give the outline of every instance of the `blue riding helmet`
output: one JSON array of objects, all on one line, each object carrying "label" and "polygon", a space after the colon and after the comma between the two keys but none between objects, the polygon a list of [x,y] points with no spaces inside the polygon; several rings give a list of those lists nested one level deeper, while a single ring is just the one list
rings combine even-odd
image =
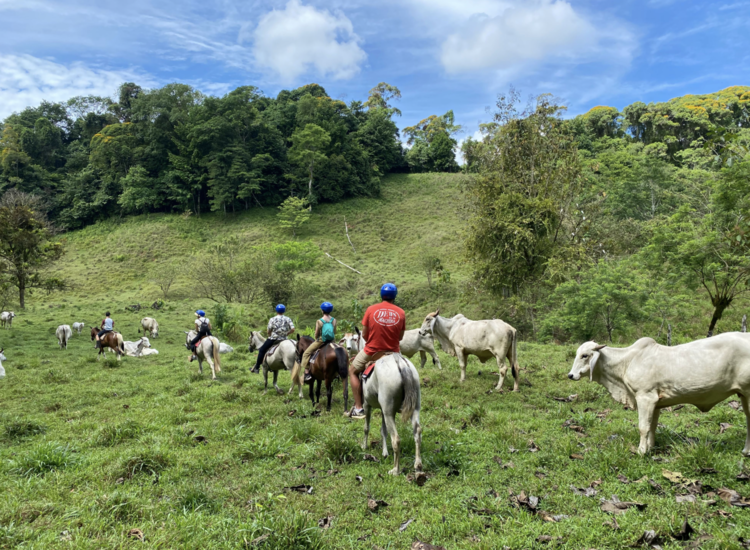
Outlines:
[{"label": "blue riding helmet", "polygon": [[195,312],[195,313],[200,316],[203,317],[206,315],[204,310],[200,310],[200,309]]},{"label": "blue riding helmet", "polygon": [[283,304],[279,304],[275,307],[275,311],[278,313],[282,313],[283,314],[285,312],[286,308]]},{"label": "blue riding helmet", "polygon": [[394,300],[397,295],[397,288],[394,284],[390,283],[385,283],[381,288],[381,298],[388,300]]},{"label": "blue riding helmet", "polygon": [[333,311],[334,307],[331,303],[326,301],[322,303],[320,307],[323,312],[326,313],[330,313]]}]

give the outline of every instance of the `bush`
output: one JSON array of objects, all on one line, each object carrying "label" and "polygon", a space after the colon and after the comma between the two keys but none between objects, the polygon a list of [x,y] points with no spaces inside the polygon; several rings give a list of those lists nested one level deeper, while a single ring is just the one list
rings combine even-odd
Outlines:
[{"label": "bush", "polygon": [[36,435],[46,433],[46,426],[27,420],[16,420],[10,422],[6,425],[4,430],[5,438],[13,440],[14,439],[22,439]]},{"label": "bush", "polygon": [[11,472],[15,474],[30,477],[37,475],[42,476],[50,472],[60,470],[77,463],[77,460],[67,446],[64,447],[58,444],[46,442],[39,445],[18,459],[12,462]]}]

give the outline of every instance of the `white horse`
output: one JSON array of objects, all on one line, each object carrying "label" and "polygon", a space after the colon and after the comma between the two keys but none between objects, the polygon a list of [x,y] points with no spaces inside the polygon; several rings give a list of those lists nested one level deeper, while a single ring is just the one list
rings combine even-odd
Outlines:
[{"label": "white horse", "polygon": [[[296,359],[296,347],[293,341],[286,339],[279,343],[273,354],[266,354],[262,364],[265,383],[264,392],[267,391],[268,381],[268,370],[273,371],[273,384],[278,394],[284,393],[277,384],[279,370],[284,369],[293,371]],[[258,349],[267,340],[258,332],[252,331],[249,337],[249,345],[248,350],[252,352]],[[296,384],[299,384],[299,398],[303,399],[302,388],[302,382],[298,375],[295,381],[294,372],[293,372],[291,392]]]},{"label": "white horse", "polygon": [[83,327],[84,329],[84,322],[74,322],[72,326],[73,330],[77,332],[80,335],[82,332]]},{"label": "white horse", "polygon": [[3,361],[7,360],[3,353],[4,349],[0,349],[0,378],[5,377],[5,370],[2,365],[2,361]]},{"label": "white horse", "polygon": [[367,450],[372,408],[379,408],[382,412],[381,436],[382,442],[382,457],[388,457],[386,437],[390,433],[394,456],[394,467],[388,474],[398,475],[400,471],[399,465],[400,457],[400,439],[396,429],[395,416],[400,411],[405,422],[411,419],[415,443],[415,460],[414,467],[418,472],[423,468],[420,454],[422,429],[419,419],[421,400],[419,373],[411,362],[400,354],[393,353],[378,360],[370,376],[363,385],[365,425],[363,449]]},{"label": "white horse", "polygon": [[4,328],[10,329],[12,324],[12,320],[16,317],[15,312],[5,311],[0,314],[0,322]]},{"label": "white horse", "polygon": [[[202,339],[197,346],[195,354],[199,362],[199,371],[202,375],[202,361],[207,361],[212,371],[212,379],[216,380],[216,372],[221,372],[219,350],[219,341],[216,337],[208,336]],[[186,335],[186,347],[188,347],[190,342],[197,336],[197,332],[193,330],[189,331],[184,331]]]},{"label": "white horse", "polygon": [[62,348],[67,349],[68,342],[72,336],[72,328],[68,325],[60,325],[56,330],[56,335],[61,350]]}]

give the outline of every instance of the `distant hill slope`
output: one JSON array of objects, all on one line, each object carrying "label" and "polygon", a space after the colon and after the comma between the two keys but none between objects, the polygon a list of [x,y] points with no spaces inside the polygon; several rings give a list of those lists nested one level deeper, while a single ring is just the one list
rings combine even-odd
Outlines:
[{"label": "distant hill slope", "polygon": [[[417,324],[425,313],[439,305],[453,311],[457,308],[458,289],[471,272],[462,258],[462,228],[457,201],[463,174],[413,174],[389,176],[383,180],[382,197],[375,199],[362,198],[315,206],[310,221],[301,230],[296,240],[309,240],[337,259],[361,271],[360,275],[323,256],[315,270],[304,277],[313,286],[309,295],[290,305],[291,313],[307,324],[318,314],[317,306],[323,298],[333,301],[341,318],[349,318],[352,299],[357,299],[367,306],[375,300],[378,288],[385,281],[395,282],[408,309],[410,326]],[[101,303],[101,308],[114,308],[137,302],[145,305],[161,297],[161,293],[151,279],[160,268],[174,261],[189,263],[192,255],[230,235],[236,235],[249,246],[269,242],[291,241],[291,235],[279,228],[275,208],[255,208],[235,215],[205,214],[201,216],[153,215],[111,220],[65,234],[66,254],[55,268],[59,275],[74,285],[73,291],[48,297],[36,293],[34,303],[67,301],[90,306]],[[429,289],[419,258],[428,249],[439,257],[453,282],[439,296]],[[175,285],[169,300],[170,305],[188,312],[196,307],[213,308],[212,303],[200,297],[188,277],[181,277]],[[248,323],[257,327],[268,314],[262,308],[244,306],[243,311]],[[345,218],[356,252],[352,250],[344,231]]]}]

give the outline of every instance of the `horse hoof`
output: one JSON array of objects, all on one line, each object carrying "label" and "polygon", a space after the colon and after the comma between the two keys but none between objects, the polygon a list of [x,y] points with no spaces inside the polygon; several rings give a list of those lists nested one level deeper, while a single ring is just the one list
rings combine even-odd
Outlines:
[{"label": "horse hoof", "polygon": [[388,457],[389,455],[390,454],[386,451],[385,450],[382,454],[382,456],[384,459]]},{"label": "horse hoof", "polygon": [[399,474],[399,473],[398,469],[394,468],[388,472],[389,475],[398,476]]},{"label": "horse hoof", "polygon": [[415,462],[414,468],[416,472],[421,472],[423,468],[423,466],[422,462]]}]

